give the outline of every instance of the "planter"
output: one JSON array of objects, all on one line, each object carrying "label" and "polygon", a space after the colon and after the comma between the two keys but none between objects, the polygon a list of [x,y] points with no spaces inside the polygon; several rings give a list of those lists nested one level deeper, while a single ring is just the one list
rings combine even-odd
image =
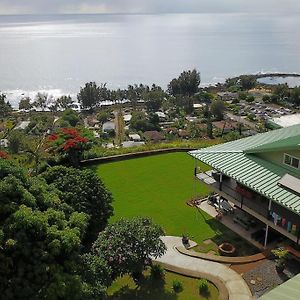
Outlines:
[{"label": "planter", "polygon": [[188,245],[189,243],[189,238],[186,236],[184,236],[183,235],[182,240],[183,245]]},{"label": "planter", "polygon": [[236,250],[235,247],[231,244],[227,242],[222,243],[218,248],[219,248],[219,253],[224,256],[233,256]]}]

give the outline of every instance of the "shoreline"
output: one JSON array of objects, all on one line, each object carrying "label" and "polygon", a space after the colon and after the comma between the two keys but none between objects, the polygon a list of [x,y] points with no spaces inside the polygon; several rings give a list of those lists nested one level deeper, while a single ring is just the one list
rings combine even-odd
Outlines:
[{"label": "shoreline", "polygon": [[[70,95],[75,101],[76,99],[77,92],[66,91],[62,88],[53,88],[47,89],[43,88],[35,90],[31,89],[27,90],[20,89],[16,89],[6,90],[2,90],[3,93],[7,95],[7,99],[13,107],[17,108],[19,101],[24,97],[30,96],[28,97],[34,98],[37,93],[46,93],[50,97],[56,98],[65,95]],[[269,78],[293,78],[297,79],[300,78],[300,73],[296,72],[260,72],[256,73],[242,74],[241,75],[229,77],[227,78],[238,78],[245,75],[255,77],[258,81],[258,79]],[[217,86],[219,84],[224,84],[226,79],[223,81],[221,80],[217,82],[213,82],[200,84],[200,88],[205,88],[213,86]],[[78,93],[80,89],[80,86],[78,86]],[[300,86],[300,79],[299,84]],[[268,83],[271,85],[273,84]]]}]

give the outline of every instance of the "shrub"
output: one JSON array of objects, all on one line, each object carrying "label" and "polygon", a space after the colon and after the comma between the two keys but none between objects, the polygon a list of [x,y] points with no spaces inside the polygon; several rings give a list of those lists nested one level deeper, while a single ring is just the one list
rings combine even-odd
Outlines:
[{"label": "shrub", "polygon": [[157,264],[154,265],[152,265],[151,270],[151,277],[154,279],[160,279],[164,278],[165,273],[164,268]]},{"label": "shrub", "polygon": [[181,281],[177,280],[173,280],[172,285],[172,289],[173,287],[174,292],[178,293],[182,291],[183,289],[183,285]]},{"label": "shrub", "polygon": [[208,281],[205,279],[200,279],[199,282],[199,290],[200,294],[206,294],[208,291]]}]

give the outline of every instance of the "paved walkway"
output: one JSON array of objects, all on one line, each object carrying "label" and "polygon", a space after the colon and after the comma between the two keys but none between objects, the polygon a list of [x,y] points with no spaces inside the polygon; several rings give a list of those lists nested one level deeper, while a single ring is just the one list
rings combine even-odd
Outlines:
[{"label": "paved walkway", "polygon": [[[160,258],[156,259],[156,261],[163,264],[165,268],[180,273],[182,268],[184,275],[189,275],[187,271],[190,271],[190,276],[198,277],[194,275],[200,274],[208,279],[213,281],[213,278],[220,282],[222,282],[227,289],[229,297],[229,300],[248,300],[253,299],[251,292],[248,286],[242,277],[234,271],[229,268],[229,267],[222,264],[210,261],[200,259],[181,254],[177,251],[175,247],[182,246],[181,238],[177,237],[169,236],[165,236],[161,238],[167,246],[167,251],[165,255]],[[223,299],[225,298],[219,297]]]}]

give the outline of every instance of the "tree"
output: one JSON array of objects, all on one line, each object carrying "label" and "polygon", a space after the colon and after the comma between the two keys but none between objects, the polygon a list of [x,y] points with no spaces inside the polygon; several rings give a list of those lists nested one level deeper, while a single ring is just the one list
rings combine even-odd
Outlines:
[{"label": "tree", "polygon": [[127,95],[128,101],[129,99],[131,103],[134,108],[136,108],[139,98],[138,92],[136,88],[134,86],[130,85],[128,85],[127,91]]},{"label": "tree", "polygon": [[191,70],[182,72],[178,78],[175,78],[169,83],[168,88],[169,93],[174,96],[181,95],[182,95],[190,97],[197,93],[199,88],[200,82],[200,73],[196,71],[196,69],[192,70],[191,72]]},{"label": "tree", "polygon": [[61,157],[63,159],[69,162],[72,166],[78,167],[84,151],[90,149],[92,145],[91,141],[93,137],[91,133],[87,129],[65,128],[61,128],[56,134],[48,135],[48,145],[47,147],[50,152],[58,153]]},{"label": "tree", "polygon": [[8,161],[0,159],[0,197],[1,201],[0,220],[0,282],[1,298],[7,299],[83,299],[86,286],[77,270],[80,260],[81,238],[84,234],[87,224],[87,214],[75,212],[68,214],[66,205],[59,198],[54,187],[49,186],[42,178],[28,177],[25,172]]},{"label": "tree", "polygon": [[132,274],[141,272],[145,267],[151,263],[151,257],[157,258],[163,255],[166,251],[166,247],[160,238],[164,233],[160,226],[156,225],[149,218],[143,218],[137,217],[130,220],[122,219],[112,224],[108,225],[106,229],[100,233],[98,238],[92,247],[92,254],[97,256],[100,255],[108,264],[112,271],[112,279],[129,273]]},{"label": "tree", "polygon": [[32,109],[31,98],[29,97],[25,97],[21,99],[19,103],[19,110],[31,111],[30,110]]},{"label": "tree", "polygon": [[299,104],[300,106],[300,87],[296,87],[292,89],[291,94],[291,100],[294,104],[298,106]]},{"label": "tree", "polygon": [[70,109],[74,107],[74,102],[71,96],[69,94],[68,96],[64,95],[60,97],[56,100],[56,102],[58,106],[58,108],[62,109],[63,110]]},{"label": "tree", "polygon": [[146,106],[149,111],[155,111],[159,110],[165,97],[165,93],[162,88],[153,84],[150,91],[144,93],[144,97],[145,103]]},{"label": "tree", "polygon": [[8,116],[12,111],[12,108],[9,102],[7,100],[5,103],[6,97],[6,95],[2,93],[0,93],[0,118],[4,118]]},{"label": "tree", "polygon": [[38,92],[35,98],[35,100],[33,104],[34,107],[38,109],[40,108],[43,112],[47,106],[48,94],[44,93]]},{"label": "tree", "polygon": [[[63,112],[61,117],[61,121],[66,122],[67,122],[68,126],[74,127],[79,123],[80,119],[78,113],[70,108],[66,108],[64,112]],[[65,122],[64,124],[66,124]]]},{"label": "tree", "polygon": [[100,111],[97,115],[97,120],[102,124],[108,121],[111,115],[111,112],[106,110],[102,110],[104,111]]},{"label": "tree", "polygon": [[87,169],[83,170],[61,166],[56,166],[49,169],[41,175],[45,178],[47,183],[55,186],[60,192],[61,190],[60,198],[71,207],[74,211],[83,212],[90,216],[87,229],[84,240],[89,243],[94,241],[100,232],[106,227],[108,220],[113,215],[112,200],[112,195],[106,188],[100,178],[92,171]]},{"label": "tree", "polygon": [[218,120],[222,120],[224,117],[224,113],[226,108],[224,102],[221,100],[214,100],[211,105],[211,112]]},{"label": "tree", "polygon": [[247,90],[251,89],[255,87],[257,83],[256,77],[252,75],[241,75],[239,78],[239,85],[240,83],[241,87],[243,90]]},{"label": "tree", "polygon": [[277,86],[276,84],[274,91],[274,95],[277,96],[280,101],[284,100],[284,99],[289,97],[290,95],[290,93],[289,88],[287,84],[278,84]]},{"label": "tree", "polygon": [[25,138],[24,134],[19,130],[11,130],[8,136],[9,145],[9,149],[11,153],[15,154],[19,153],[20,150],[22,146],[23,142]]},{"label": "tree", "polygon": [[93,110],[98,104],[101,100],[101,88],[94,82],[90,82],[85,84],[85,86],[80,88],[80,92],[78,93],[77,98],[82,108],[87,109]]},{"label": "tree", "polygon": [[148,130],[148,125],[145,113],[141,111],[133,111],[132,113],[132,117],[130,121],[130,128],[135,130],[138,131],[143,131],[143,132]]}]

